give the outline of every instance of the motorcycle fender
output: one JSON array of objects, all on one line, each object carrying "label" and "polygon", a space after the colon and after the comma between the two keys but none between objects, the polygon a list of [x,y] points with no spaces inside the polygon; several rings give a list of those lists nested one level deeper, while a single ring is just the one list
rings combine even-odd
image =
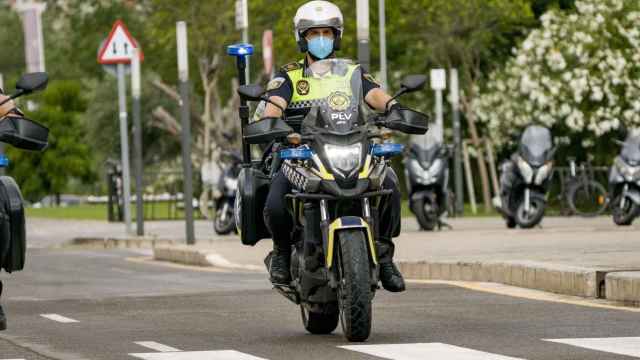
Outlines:
[{"label": "motorcycle fender", "polygon": [[374,238],[370,225],[363,219],[359,217],[349,216],[345,216],[337,219],[328,225],[328,230],[323,232],[323,238],[326,263],[326,266],[329,270],[333,264],[333,257],[335,249],[335,235],[342,230],[358,228],[365,230],[370,251],[371,260],[376,265],[378,264]]},{"label": "motorcycle fender", "polygon": [[629,189],[626,194],[627,199],[628,198],[636,204],[640,205],[640,191],[639,191],[636,189]]}]

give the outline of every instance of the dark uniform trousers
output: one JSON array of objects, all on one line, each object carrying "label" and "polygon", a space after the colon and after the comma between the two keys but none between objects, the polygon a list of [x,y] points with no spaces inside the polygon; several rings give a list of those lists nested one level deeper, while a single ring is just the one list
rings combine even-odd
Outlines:
[{"label": "dark uniform trousers", "polygon": [[[293,220],[287,206],[285,195],[291,192],[291,185],[282,172],[278,172],[274,177],[271,183],[264,210],[265,222],[271,233],[276,248],[288,250],[291,245],[291,234],[293,227]],[[376,242],[379,260],[380,263],[391,262],[394,254],[394,245],[391,238],[399,236],[401,229],[401,194],[398,187],[399,182],[397,176],[393,170],[389,169],[386,177],[383,183],[383,189],[389,189],[393,190],[392,195],[383,199],[380,205],[379,228],[379,235]]]}]

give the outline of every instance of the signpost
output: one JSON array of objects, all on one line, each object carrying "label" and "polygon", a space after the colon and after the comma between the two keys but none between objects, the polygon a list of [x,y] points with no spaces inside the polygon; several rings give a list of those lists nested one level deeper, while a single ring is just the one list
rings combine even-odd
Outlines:
[{"label": "signpost", "polygon": [[455,208],[455,212],[459,214],[463,214],[464,208],[463,172],[462,163],[462,153],[461,135],[460,112],[459,87],[459,79],[457,69],[450,69],[450,99],[452,107],[453,119],[454,151],[454,165],[455,187],[455,195],[456,201]]},{"label": "signpost", "polygon": [[195,240],[193,210],[193,194],[192,177],[191,154],[191,130],[190,111],[189,88],[189,73],[188,52],[187,25],[183,20],[176,23],[179,82],[181,113],[182,135],[182,157],[184,176],[183,198],[185,211],[186,225],[186,241],[188,245],[195,245]]},{"label": "signpost", "polygon": [[[127,123],[126,88],[125,67],[130,64],[134,55],[133,49],[138,48],[138,44],[130,34],[128,30],[122,21],[119,20],[115,22],[109,35],[102,45],[98,53],[98,63],[105,65],[116,65],[118,82],[119,115],[121,142],[121,150],[123,178],[123,201],[125,224],[127,234],[132,234],[131,217],[130,171],[129,158],[128,126]],[[141,50],[139,53],[139,60],[142,61],[144,56]]]},{"label": "signpost", "polygon": [[366,71],[370,71],[370,57],[369,30],[370,26],[369,13],[369,0],[357,0],[356,3],[357,27],[358,53],[358,60],[362,67]]},{"label": "signpost", "polygon": [[131,82],[133,103],[132,104],[134,127],[133,126],[134,136],[134,161],[136,176],[136,210],[137,236],[144,236],[144,218],[143,165],[142,140],[141,107],[141,74],[139,50],[134,47],[131,68]]},{"label": "signpost", "polygon": [[268,78],[273,78],[275,73],[274,68],[275,64],[273,44],[273,30],[266,30],[263,34],[262,46],[263,48],[263,57],[264,67],[265,73],[270,77]]},{"label": "signpost", "polygon": [[432,129],[435,138],[443,144],[443,96],[442,92],[446,89],[446,71],[443,69],[432,69],[431,72],[431,88],[435,91],[436,95],[435,114],[436,112],[436,125],[434,129]]}]

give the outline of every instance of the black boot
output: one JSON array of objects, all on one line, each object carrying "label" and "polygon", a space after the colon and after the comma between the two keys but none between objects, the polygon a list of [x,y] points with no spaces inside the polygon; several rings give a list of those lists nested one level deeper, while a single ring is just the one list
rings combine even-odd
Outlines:
[{"label": "black boot", "polygon": [[405,291],[405,283],[402,275],[396,266],[393,262],[386,262],[380,264],[380,280],[384,289],[391,292],[400,292]]},{"label": "black boot", "polygon": [[[0,331],[6,330],[7,326],[7,324],[6,317],[2,308],[2,306],[0,306]],[[0,280],[0,298],[2,294],[2,283]]]},{"label": "black boot", "polygon": [[270,266],[270,278],[271,282],[275,285],[289,285],[291,281],[290,265],[291,255],[290,251],[275,248],[272,254]]}]

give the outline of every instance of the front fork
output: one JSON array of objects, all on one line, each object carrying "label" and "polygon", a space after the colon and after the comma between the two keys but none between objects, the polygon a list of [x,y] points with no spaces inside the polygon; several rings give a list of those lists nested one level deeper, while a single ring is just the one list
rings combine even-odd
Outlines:
[{"label": "front fork", "polygon": [[526,214],[529,214],[530,213],[531,203],[531,191],[529,187],[525,188],[524,203],[524,210]]},{"label": "front fork", "polygon": [[629,184],[625,184],[623,188],[622,195],[621,194],[620,209],[622,210],[625,208],[629,189]]}]

